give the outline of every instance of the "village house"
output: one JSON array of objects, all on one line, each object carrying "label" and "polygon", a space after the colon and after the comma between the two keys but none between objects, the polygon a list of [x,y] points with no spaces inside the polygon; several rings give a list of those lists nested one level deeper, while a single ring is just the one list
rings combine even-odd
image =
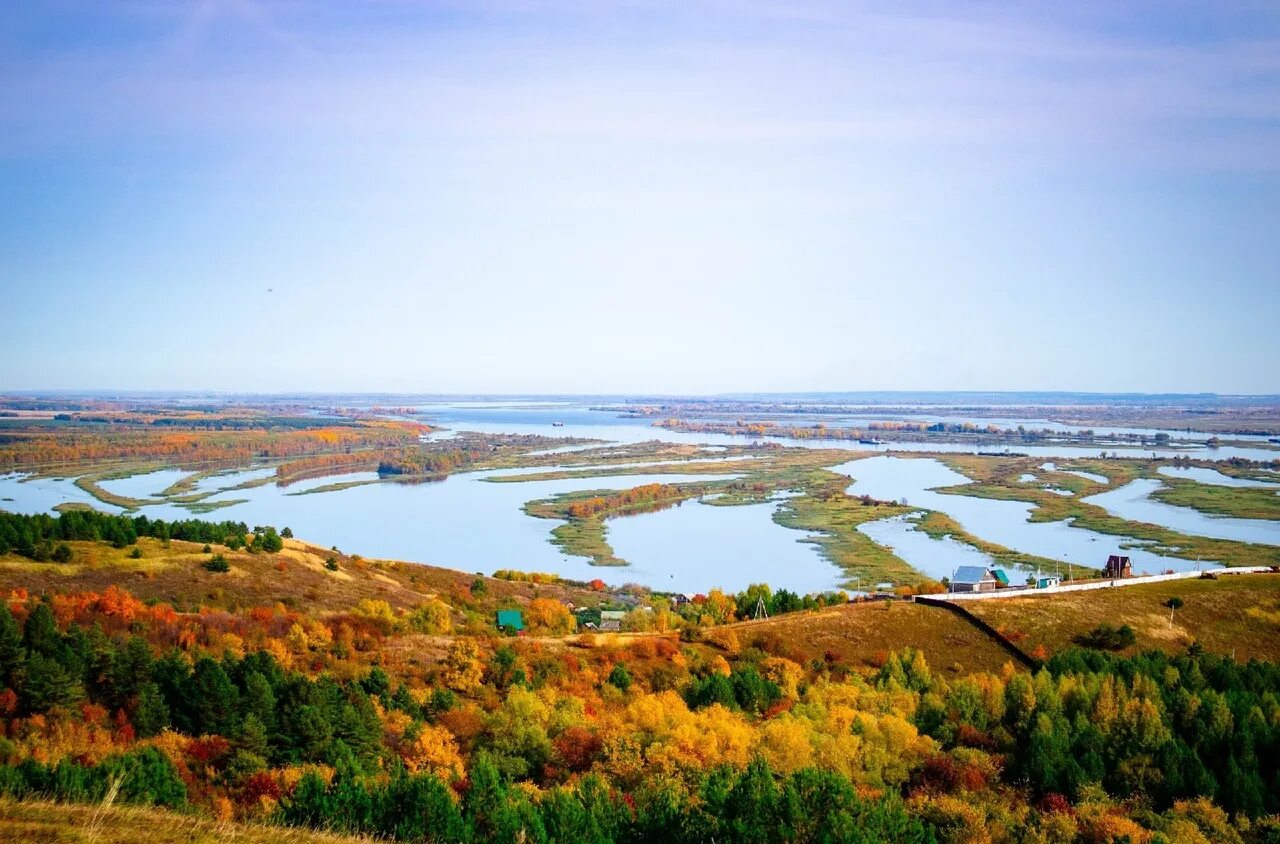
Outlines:
[{"label": "village house", "polygon": [[523,633],[525,628],[521,610],[507,609],[509,610],[497,610],[495,617],[495,623],[498,630],[503,631],[508,631],[516,633]]},{"label": "village house", "polygon": [[951,579],[950,587],[952,592],[986,592],[995,591],[1000,585],[1000,580],[992,570],[978,566],[959,566]]},{"label": "village house", "polygon": [[601,620],[599,630],[607,632],[617,632],[621,630],[621,624],[626,612],[619,610],[603,610],[601,613]]},{"label": "village house", "polygon": [[1132,564],[1129,556],[1118,555],[1110,555],[1103,570],[1103,577],[1108,578],[1123,578],[1132,577]]}]

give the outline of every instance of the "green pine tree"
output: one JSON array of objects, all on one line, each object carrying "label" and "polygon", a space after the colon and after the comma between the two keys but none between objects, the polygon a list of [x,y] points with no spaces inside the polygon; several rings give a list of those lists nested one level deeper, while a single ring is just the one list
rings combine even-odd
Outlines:
[{"label": "green pine tree", "polygon": [[141,686],[138,695],[138,703],[133,715],[133,724],[138,737],[145,738],[155,736],[169,726],[170,720],[169,710],[158,685],[153,682],[148,682]]},{"label": "green pine tree", "polygon": [[23,642],[29,654],[39,654],[46,657],[53,657],[63,649],[63,641],[50,606],[46,603],[40,603],[35,607],[25,624]]},{"label": "green pine tree", "polygon": [[15,687],[26,663],[26,650],[22,643],[22,633],[6,602],[0,600],[0,684],[10,688]]},{"label": "green pine tree", "polygon": [[253,714],[247,714],[241,723],[235,738],[235,747],[263,758],[267,758],[269,751],[269,744],[267,732],[264,724]]},{"label": "green pine tree", "polygon": [[22,686],[20,697],[26,710],[32,712],[44,712],[54,707],[68,707],[79,701],[83,696],[83,689],[71,674],[56,660],[45,656],[38,651],[30,654],[27,663],[25,681]]}]

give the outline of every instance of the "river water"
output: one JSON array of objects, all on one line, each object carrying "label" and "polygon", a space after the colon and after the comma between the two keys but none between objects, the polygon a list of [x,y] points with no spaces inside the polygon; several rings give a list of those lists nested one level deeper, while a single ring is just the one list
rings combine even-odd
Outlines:
[{"label": "river water", "polygon": [[[377,479],[373,473],[314,478],[281,487],[272,483],[236,491],[230,487],[268,477],[272,470],[260,467],[199,479],[197,491],[219,490],[212,500],[240,502],[202,517],[290,527],[302,538],[367,556],[398,558],[487,573],[499,568],[546,571],[581,580],[600,577],[611,583],[636,582],[671,591],[705,591],[713,586],[736,590],[758,581],[804,593],[835,587],[844,573],[822,558],[804,534],[773,522],[774,503],[729,507],[692,502],[663,511],[609,520],[607,536],[617,555],[632,563],[626,568],[593,567],[584,559],[565,555],[548,541],[557,521],[527,517],[520,508],[527,501],[576,490],[628,488],[651,482],[674,483],[710,480],[712,475],[680,476],[678,464],[661,463],[645,474],[511,483],[487,483],[493,472],[464,473],[428,484],[373,483],[324,493],[298,494],[330,483]],[[894,457],[922,450],[973,453],[974,445],[900,443],[872,446],[837,440],[767,439],[785,445],[880,453],[835,467],[851,477],[850,491],[946,512],[976,536],[1007,547],[1053,559],[1100,567],[1109,553],[1129,553],[1139,572],[1187,568],[1187,561],[1156,556],[1131,539],[1094,533],[1067,523],[1029,523],[1030,504],[938,494],[934,489],[967,480],[935,460]],[[650,420],[591,410],[584,403],[507,402],[436,402],[419,407],[421,419],[448,428],[438,438],[462,431],[588,438],[626,444],[653,440],[703,445],[710,452],[749,441],[742,437],[674,432],[653,426]],[[1150,487],[1129,485],[1089,499],[1127,518],[1139,518],[1193,534],[1276,544],[1277,523],[1218,519],[1149,500]],[[913,519],[895,518],[862,525],[859,530],[932,577],[946,576],[958,565],[989,565],[986,555],[951,539],[934,540],[915,528]],[[74,486],[71,479],[25,479],[13,474],[0,476],[0,508],[21,512],[48,512],[61,503],[79,502],[117,513]],[[146,500],[187,475],[179,470],[164,470],[101,483],[110,492]],[[1189,445],[1184,448],[1146,449],[1125,454],[1273,460],[1280,452],[1248,447],[1210,449]],[[1010,448],[1048,460],[1095,456],[1103,449],[1052,443]],[[139,512],[166,519],[191,518],[189,510],[170,504],[148,504]],[[543,452],[567,454],[590,446],[551,446]],[[1184,476],[1213,483],[1200,469]],[[513,475],[547,470],[505,470]]]}]

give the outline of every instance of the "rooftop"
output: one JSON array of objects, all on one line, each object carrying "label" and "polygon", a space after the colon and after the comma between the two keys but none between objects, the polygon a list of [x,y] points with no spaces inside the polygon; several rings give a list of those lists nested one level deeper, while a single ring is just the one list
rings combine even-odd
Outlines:
[{"label": "rooftop", "polygon": [[979,583],[991,577],[990,572],[986,568],[978,566],[959,566],[952,578],[952,583]]}]

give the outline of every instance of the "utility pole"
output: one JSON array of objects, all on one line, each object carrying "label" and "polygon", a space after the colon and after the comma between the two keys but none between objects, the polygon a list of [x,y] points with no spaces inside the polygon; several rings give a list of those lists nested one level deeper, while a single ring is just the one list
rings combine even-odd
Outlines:
[{"label": "utility pole", "polygon": [[755,615],[756,619],[768,619],[769,615],[769,611],[764,606],[764,596],[760,596],[755,599]]}]

